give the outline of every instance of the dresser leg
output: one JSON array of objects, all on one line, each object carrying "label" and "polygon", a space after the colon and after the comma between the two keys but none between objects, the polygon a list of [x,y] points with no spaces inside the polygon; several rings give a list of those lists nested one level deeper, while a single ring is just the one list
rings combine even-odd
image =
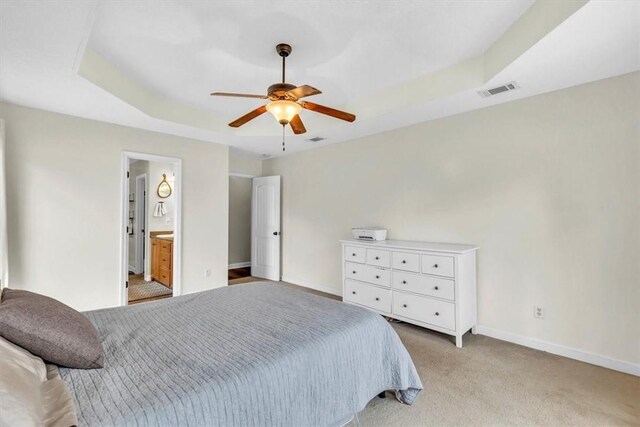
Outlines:
[{"label": "dresser leg", "polygon": [[455,340],[456,338],[456,347],[461,348],[462,348],[462,336],[460,336],[456,335]]},{"label": "dresser leg", "polygon": [[477,335],[477,327],[475,324],[471,329],[471,333],[474,335]]}]

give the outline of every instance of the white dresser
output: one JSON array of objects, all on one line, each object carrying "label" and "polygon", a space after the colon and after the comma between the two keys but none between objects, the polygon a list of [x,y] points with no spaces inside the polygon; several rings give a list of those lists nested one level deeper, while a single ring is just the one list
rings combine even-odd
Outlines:
[{"label": "white dresser", "polygon": [[343,288],[343,301],[366,307],[386,316],[455,336],[457,347],[462,347],[462,336],[470,329],[475,335],[477,314],[476,297],[476,246],[467,245],[388,240],[377,242],[354,240],[342,240]]}]

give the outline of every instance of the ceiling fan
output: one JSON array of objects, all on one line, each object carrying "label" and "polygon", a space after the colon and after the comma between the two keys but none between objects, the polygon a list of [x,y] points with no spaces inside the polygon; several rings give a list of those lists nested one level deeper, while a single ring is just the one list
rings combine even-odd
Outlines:
[{"label": "ceiling fan", "polygon": [[217,92],[211,93],[212,96],[221,96],[269,99],[270,102],[250,112],[230,123],[229,126],[237,128],[266,112],[270,112],[283,127],[289,124],[295,134],[305,133],[306,129],[299,115],[303,108],[312,111],[350,122],[356,119],[355,115],[317,104],[299,100],[302,98],[320,94],[320,90],[308,85],[296,86],[285,82],[285,60],[293,50],[289,44],[277,44],[276,51],[282,59],[282,83],[276,83],[268,87],[267,95],[259,95]]}]

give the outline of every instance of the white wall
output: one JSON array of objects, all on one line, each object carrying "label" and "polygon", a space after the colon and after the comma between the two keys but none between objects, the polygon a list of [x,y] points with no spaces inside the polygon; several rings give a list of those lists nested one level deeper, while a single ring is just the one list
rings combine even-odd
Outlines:
[{"label": "white wall", "polygon": [[[389,238],[477,244],[481,247],[478,256],[479,324],[496,329],[634,363],[640,363],[640,344],[637,328],[640,323],[640,73],[635,73],[463,114],[263,162],[263,174],[283,176],[283,275],[302,283],[307,282],[339,291],[341,283],[339,238],[348,237],[352,226],[377,225],[388,227]],[[534,303],[545,307],[545,320],[533,318]]]},{"label": "white wall", "polygon": [[[251,178],[234,176],[230,176],[229,181],[229,264],[246,263],[251,261],[251,210],[252,182]],[[236,149],[230,149],[229,156],[229,169],[230,173],[258,176],[262,175],[262,161],[253,155],[241,152]]]},{"label": "white wall", "polygon": [[[30,290],[51,296],[81,310],[119,305],[120,223],[120,164],[122,151],[133,151],[181,158],[183,174],[182,220],[183,244],[182,288],[184,294],[226,285],[227,279],[228,175],[228,146],[209,143],[0,103],[0,115],[6,122],[10,287]],[[204,269],[212,269],[211,277],[204,277]]]},{"label": "white wall", "polygon": [[[147,186],[148,204],[148,231],[174,231],[175,203],[176,198],[173,191],[174,187],[173,174],[173,168],[171,164],[149,161],[149,174]],[[158,196],[157,191],[158,186],[162,180],[163,173],[165,174],[169,183],[172,188],[172,194],[166,198],[162,198]],[[156,206],[159,201],[163,201],[167,212],[164,216],[158,217],[152,216]]]}]

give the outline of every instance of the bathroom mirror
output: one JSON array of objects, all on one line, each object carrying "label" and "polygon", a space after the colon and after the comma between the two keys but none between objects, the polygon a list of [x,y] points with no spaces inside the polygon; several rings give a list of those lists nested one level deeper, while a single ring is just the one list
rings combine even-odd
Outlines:
[{"label": "bathroom mirror", "polygon": [[172,193],[172,189],[166,178],[166,174],[162,174],[163,178],[160,184],[158,185],[157,192],[158,197],[162,198],[166,198],[170,196]]}]

